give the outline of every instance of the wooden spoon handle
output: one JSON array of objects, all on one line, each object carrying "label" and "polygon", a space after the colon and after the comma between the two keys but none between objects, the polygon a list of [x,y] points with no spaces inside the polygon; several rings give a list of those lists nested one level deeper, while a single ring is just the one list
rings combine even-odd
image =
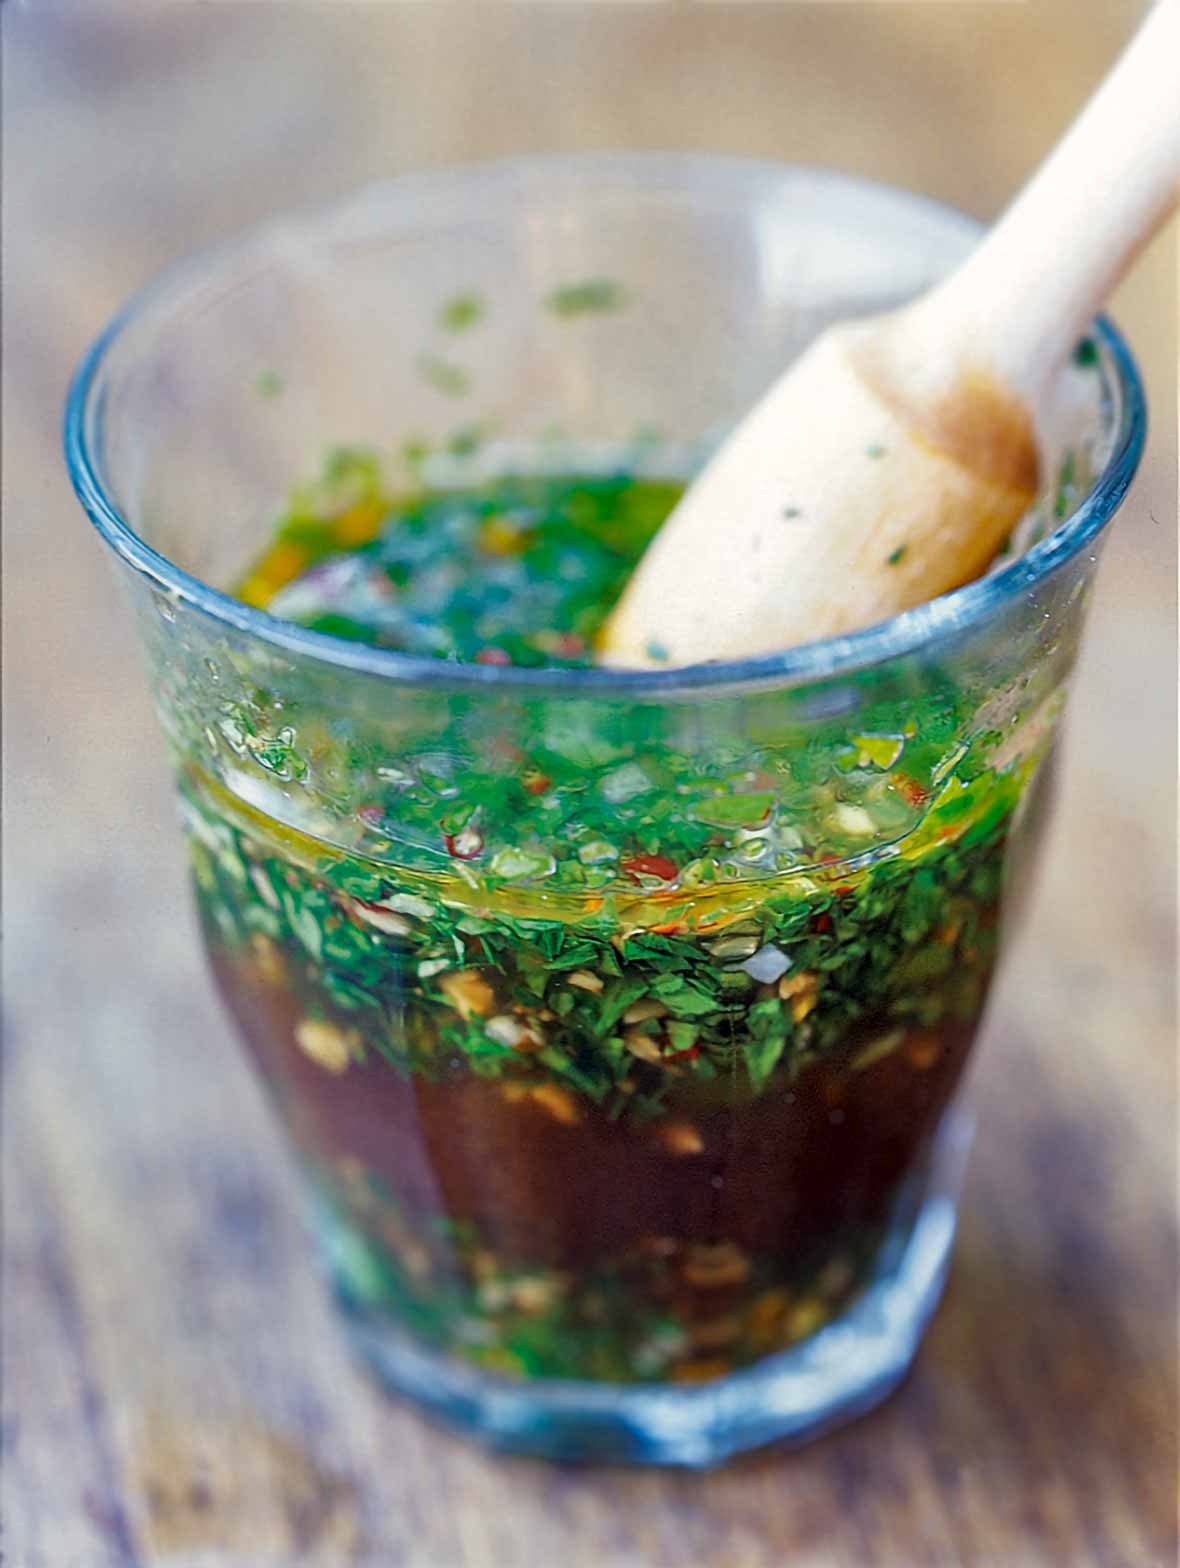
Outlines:
[{"label": "wooden spoon handle", "polygon": [[1159,0],[1129,48],[1065,138],[998,224],[957,272],[918,301],[895,311],[830,328],[787,370],[704,469],[657,534],[602,632],[599,656],[614,664],[677,663],[756,653],[865,626],[970,580],[982,571],[1053,471],[1079,377],[1064,372],[1070,352],[1112,285],[1173,204],[1180,186],[1180,0]]},{"label": "wooden spoon handle", "polygon": [[1162,221],[1180,193],[1180,0],[1158,0],[1117,64],[1060,143],[965,264],[914,308],[907,330],[944,346],[936,361],[944,361],[947,330],[963,345],[962,358],[983,366],[1034,409],[1042,402],[1076,341],[1132,259]]}]

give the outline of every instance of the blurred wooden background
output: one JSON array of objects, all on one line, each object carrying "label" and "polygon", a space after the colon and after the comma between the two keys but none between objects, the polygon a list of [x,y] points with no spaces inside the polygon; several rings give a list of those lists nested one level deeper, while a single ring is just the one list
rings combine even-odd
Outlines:
[{"label": "blurred wooden background", "polygon": [[913,187],[989,217],[1031,168],[1135,24],[1138,0],[1026,0],[1022,3],[625,4],[61,3],[4,6],[4,368],[6,1073],[4,1103],[4,1513],[6,1560],[19,1568],[291,1568],[294,1564],[478,1568],[917,1568],[922,1565],[1149,1568],[1175,1561],[1175,863],[1176,231],[1149,252],[1114,304],[1146,370],[1155,421],[1148,460],[1110,543],[1075,694],[1056,823],[1030,925],[1004,976],[974,1081],[980,1125],[952,1288],[911,1379],[891,1404],[851,1429],[798,1454],[762,1456],[708,1477],[570,1473],[487,1459],[379,1396],[350,1364],[306,1254],[291,1177],[266,1105],[216,1010],[193,939],[163,760],[123,605],[62,475],[56,425],[68,372],[107,313],[162,263],[247,221],[405,168],[476,157],[619,146],[704,149],[838,165]]}]

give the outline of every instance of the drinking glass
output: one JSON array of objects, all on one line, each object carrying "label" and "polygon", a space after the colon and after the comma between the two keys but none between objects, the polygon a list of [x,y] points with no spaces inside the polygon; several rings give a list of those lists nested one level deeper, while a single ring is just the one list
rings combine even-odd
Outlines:
[{"label": "drinking glass", "polygon": [[1032,857],[1044,781],[1104,531],[1130,482],[1142,447],[1145,409],[1133,361],[1110,323],[1098,321],[1076,355],[1074,411],[1042,502],[990,575],[870,629],[753,660],[638,672],[457,663],[360,644],[278,620],[232,595],[284,512],[330,525],[341,549],[371,535],[390,493],[476,489],[498,475],[618,474],[682,482],[791,358],[830,320],[885,308],[924,288],[972,245],[971,222],[917,197],[833,174],[718,158],[614,156],[478,166],[402,177],[324,212],[273,223],[170,271],[108,326],[78,372],[65,420],[70,475],[124,580],[174,764],[201,928],[218,989],[287,1130],[347,1333],[385,1384],[492,1445],[554,1457],[703,1465],[771,1440],[799,1440],[869,1407],[903,1377],[938,1299],[951,1251],[967,1122],[955,1096]]}]

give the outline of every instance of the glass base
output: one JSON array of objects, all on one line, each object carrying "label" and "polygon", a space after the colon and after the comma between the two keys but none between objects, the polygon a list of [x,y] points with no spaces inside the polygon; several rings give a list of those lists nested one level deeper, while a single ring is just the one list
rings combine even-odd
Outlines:
[{"label": "glass base", "polygon": [[862,1414],[881,1402],[904,1378],[943,1290],[956,1229],[956,1199],[971,1132],[970,1117],[958,1110],[945,1119],[921,1194],[909,1203],[885,1243],[870,1285],[841,1315],[803,1343],[715,1381],[696,1386],[600,1384],[559,1380],[518,1380],[487,1373],[427,1349],[379,1315],[358,1308],[344,1271],[336,1220],[317,1229],[353,1345],[384,1386],[491,1449],[564,1462],[646,1464],[705,1467],[771,1443],[800,1444]]}]

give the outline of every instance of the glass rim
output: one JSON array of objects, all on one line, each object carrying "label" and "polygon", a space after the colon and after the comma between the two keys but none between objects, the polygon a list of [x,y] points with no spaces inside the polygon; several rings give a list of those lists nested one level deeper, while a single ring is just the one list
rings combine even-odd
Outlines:
[{"label": "glass rim", "polygon": [[128,522],[115,501],[104,472],[102,372],[125,331],[154,309],[179,300],[209,269],[229,262],[287,224],[323,225],[373,197],[412,205],[421,189],[553,176],[587,183],[605,175],[639,184],[672,179],[703,189],[712,182],[780,180],[791,175],[867,197],[897,197],[977,231],[977,222],[949,205],[880,181],[805,165],[727,156],[625,153],[501,159],[407,172],[334,201],[255,224],[165,267],[114,314],[86,352],[69,386],[63,420],[64,455],[74,492],[100,536],[126,564],[175,599],[265,643],[329,666],[420,688],[642,699],[796,686],[862,671],[921,650],[987,620],[1085,548],[1112,518],[1135,476],[1146,438],[1147,412],[1141,377],[1127,343],[1106,315],[1096,316],[1091,329],[1109,355],[1115,376],[1119,412],[1107,460],[1087,495],[1049,534],[1011,562],[971,582],[871,626],[764,655],[663,669],[564,668],[481,665],[407,654],[306,629],[252,607],[185,570],[149,544]]}]

